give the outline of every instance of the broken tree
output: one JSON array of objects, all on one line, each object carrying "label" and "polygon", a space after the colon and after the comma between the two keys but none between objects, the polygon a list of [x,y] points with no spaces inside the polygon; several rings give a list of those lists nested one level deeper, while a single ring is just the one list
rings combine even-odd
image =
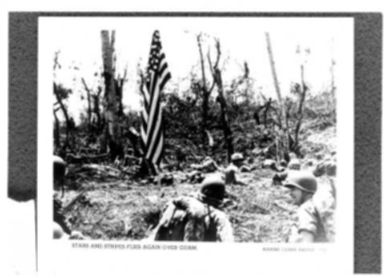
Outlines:
[{"label": "broken tree", "polygon": [[[71,91],[72,90],[64,88],[62,85],[54,83],[53,86],[53,91],[57,102],[56,102],[59,106],[59,108],[62,112],[63,113],[66,125],[66,136],[65,143],[63,147],[64,150],[66,147],[70,147],[70,143],[71,131],[73,130],[74,126],[74,122],[72,118],[70,117],[68,113],[66,104],[64,102],[66,98],[67,100],[69,93],[70,95]],[[56,111],[58,110],[54,109],[55,120],[56,119],[57,119]],[[57,122],[57,127],[59,127],[59,125]]]},{"label": "broken tree", "polygon": [[[279,140],[282,144],[282,148],[280,151],[283,153],[277,155],[278,160],[282,159],[286,159],[289,155],[289,130],[287,117],[284,103],[281,95],[280,88],[276,71],[274,58],[273,57],[272,47],[270,39],[269,33],[265,33],[268,53],[270,62],[273,79],[274,84],[280,109],[278,116],[279,124],[282,132]],[[279,144],[276,144],[276,148],[277,146]]]},{"label": "broken tree", "polygon": [[105,102],[104,113],[104,117],[106,121],[106,125],[104,130],[109,149],[109,151],[112,160],[119,158],[123,158],[124,156],[122,140],[122,129],[119,123],[119,100],[118,91],[120,88],[116,86],[115,75],[115,63],[116,61],[114,45],[115,41],[115,31],[102,30],[101,33],[102,46],[103,72],[105,88],[104,100]]},{"label": "broken tree", "polygon": [[[54,133],[55,145],[58,150],[63,150],[68,147],[71,147],[70,142],[71,132],[75,125],[73,119],[69,115],[66,103],[65,103],[69,96],[72,92],[71,90],[66,88],[62,85],[54,81],[53,86],[53,92],[55,96],[56,102],[55,104],[56,108],[54,107],[55,129]],[[59,133],[60,125],[57,113],[60,109],[64,117],[66,128],[66,134],[64,146],[61,149],[60,137]],[[59,61],[59,51],[56,51],[54,58],[54,65],[53,69],[54,71],[54,75],[56,75],[56,70],[61,68]]]},{"label": "broken tree", "polygon": [[205,144],[207,137],[208,128],[207,124],[209,112],[209,99],[215,85],[215,79],[213,79],[213,81],[211,85],[209,85],[206,77],[205,70],[205,60],[203,51],[202,46],[202,33],[200,33],[196,36],[199,53],[201,70],[202,74],[202,81],[200,87],[202,94],[203,101],[202,104],[202,123],[201,136],[203,144],[203,149],[208,150],[206,148],[207,144]]},{"label": "broken tree", "polygon": [[220,42],[217,38],[215,44],[216,50],[216,54],[217,54],[215,63],[213,66],[211,60],[210,55],[208,55],[208,59],[210,66],[211,71],[214,81],[217,85],[218,96],[218,100],[220,104],[221,110],[220,118],[223,131],[224,135],[224,139],[226,144],[227,150],[227,159],[230,163],[230,158],[234,151],[233,144],[232,132],[230,126],[228,117],[227,106],[226,100],[224,96],[224,91],[221,71],[218,66],[220,59],[221,53]]}]

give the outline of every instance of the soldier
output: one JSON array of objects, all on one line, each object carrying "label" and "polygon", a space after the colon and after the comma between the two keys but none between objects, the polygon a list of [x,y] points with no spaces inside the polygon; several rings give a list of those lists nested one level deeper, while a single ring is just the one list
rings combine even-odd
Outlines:
[{"label": "soldier", "polygon": [[177,198],[169,202],[157,226],[149,239],[161,241],[208,241],[229,242],[233,241],[233,233],[231,225],[227,216],[222,210],[223,201],[226,194],[224,182],[219,175],[215,174],[205,178],[201,185],[200,192],[195,196],[185,196]]},{"label": "soldier", "polygon": [[[57,194],[54,194],[53,202],[54,228],[54,239],[64,238],[77,239],[82,239],[83,237],[81,233],[77,231],[72,231],[71,226],[68,221],[64,214],[63,209],[63,205]],[[64,191],[64,183],[66,171],[66,164],[64,160],[59,157],[54,156],[53,160],[54,172],[54,184],[55,188],[60,188]]]},{"label": "soldier", "polygon": [[313,202],[313,196],[317,189],[317,182],[315,177],[310,173],[302,171],[290,172],[284,185],[284,186],[290,189],[290,194],[293,200],[294,204],[298,205],[299,207],[297,212],[298,220],[295,226],[297,231],[295,231],[297,238],[295,239],[291,239],[291,241],[302,242],[323,242],[327,241],[326,232],[323,221],[318,211]]},{"label": "soldier", "polygon": [[205,174],[210,174],[214,173],[218,171],[222,171],[221,167],[219,167],[215,161],[210,157],[206,157],[201,164],[192,164],[191,166],[194,170],[188,173],[187,176],[190,182],[195,183],[199,183],[203,181]]},{"label": "soldier", "polygon": [[240,172],[240,169],[243,165],[244,158],[242,154],[240,153],[234,153],[231,157],[231,162],[225,170],[225,183],[228,184],[236,184],[245,185],[245,183],[239,179],[236,175],[236,174]]},{"label": "soldier", "polygon": [[[277,169],[275,164],[273,170],[277,171],[276,175],[275,173],[272,180],[274,185],[281,185],[291,172],[297,172],[301,170],[301,164],[299,160],[296,157],[292,158],[288,164],[286,169],[282,168],[283,169]],[[286,164],[286,162],[284,159],[280,164],[280,166],[282,166]]]},{"label": "soldier", "polygon": [[299,159],[295,158],[294,158],[290,160],[288,164],[288,169],[291,170],[301,170],[301,164]]},{"label": "soldier", "polygon": [[69,235],[71,234],[71,230],[70,225],[63,212],[63,206],[61,201],[55,194],[54,199],[53,205],[54,222],[59,225],[62,228],[63,232]]}]

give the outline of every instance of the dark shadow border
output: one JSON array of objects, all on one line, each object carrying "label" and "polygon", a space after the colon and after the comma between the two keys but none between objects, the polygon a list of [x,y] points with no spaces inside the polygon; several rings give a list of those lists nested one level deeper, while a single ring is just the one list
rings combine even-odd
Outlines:
[{"label": "dark shadow border", "polygon": [[[355,62],[355,164],[355,185],[354,218],[355,223],[354,238],[354,273],[381,273],[381,119],[382,55],[382,13],[269,13],[229,12],[222,13],[208,12],[199,13],[187,12],[142,12],[120,13],[90,12],[10,12],[9,17],[9,124],[8,193],[12,186],[20,188],[32,183],[36,186],[37,178],[37,109],[38,29],[38,16],[91,16],[120,17],[131,16],[154,17],[326,17],[352,17],[355,21],[355,50],[354,54]],[[31,197],[18,195],[18,199],[27,199]]]}]

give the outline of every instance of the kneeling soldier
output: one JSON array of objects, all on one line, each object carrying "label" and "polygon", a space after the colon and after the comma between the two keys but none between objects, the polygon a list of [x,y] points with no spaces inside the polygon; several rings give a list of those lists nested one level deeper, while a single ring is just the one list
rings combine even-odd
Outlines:
[{"label": "kneeling soldier", "polygon": [[168,204],[158,225],[155,229],[150,239],[168,241],[217,241],[228,242],[233,241],[233,233],[231,225],[227,216],[221,209],[226,192],[224,182],[219,175],[207,176],[201,185],[200,191],[196,196],[190,197],[184,196],[175,199]]}]

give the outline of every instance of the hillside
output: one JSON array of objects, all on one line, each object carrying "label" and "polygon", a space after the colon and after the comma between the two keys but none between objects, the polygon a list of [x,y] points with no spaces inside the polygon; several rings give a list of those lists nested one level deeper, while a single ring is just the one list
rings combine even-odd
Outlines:
[{"label": "hillside", "polygon": [[[81,231],[86,237],[94,239],[133,240],[140,240],[146,238],[161,216],[161,212],[167,202],[176,196],[187,195],[197,191],[199,184],[189,182],[186,174],[191,170],[186,166],[184,171],[171,170],[168,174],[173,176],[173,183],[169,185],[164,185],[148,180],[135,180],[120,168],[109,165],[94,165],[90,167],[74,164],[69,166],[67,184],[69,188],[62,199],[65,208],[78,195],[82,192],[81,196],[67,208],[66,215],[75,230]],[[226,190],[236,197],[228,203],[225,209],[229,216],[234,229],[235,242],[284,242],[288,239],[290,228],[295,220],[295,207],[291,204],[287,189],[272,183],[272,178],[275,173],[272,169],[266,169],[261,167],[264,158],[250,153],[247,160],[253,162],[248,165],[254,170],[248,173],[240,173],[240,177],[248,185],[229,185]],[[334,126],[329,126],[323,129],[318,127],[315,123],[308,121],[305,127],[302,148],[306,156],[301,160],[303,167],[311,170],[317,165],[335,154],[335,148],[336,130]],[[329,179],[326,175],[318,178],[319,187],[329,187]],[[331,223],[331,233],[333,233],[333,223]]]}]

